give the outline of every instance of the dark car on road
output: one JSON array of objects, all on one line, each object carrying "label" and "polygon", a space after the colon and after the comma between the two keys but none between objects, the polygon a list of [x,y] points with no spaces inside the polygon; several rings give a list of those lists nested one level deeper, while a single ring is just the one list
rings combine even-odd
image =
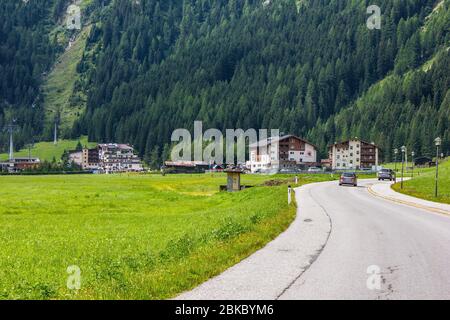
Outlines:
[{"label": "dark car on road", "polygon": [[379,181],[383,180],[396,181],[396,176],[394,171],[390,169],[383,169],[378,172],[378,179]]},{"label": "dark car on road", "polygon": [[340,186],[345,185],[351,185],[356,187],[357,185],[357,177],[356,173],[343,173],[340,178],[339,183]]}]

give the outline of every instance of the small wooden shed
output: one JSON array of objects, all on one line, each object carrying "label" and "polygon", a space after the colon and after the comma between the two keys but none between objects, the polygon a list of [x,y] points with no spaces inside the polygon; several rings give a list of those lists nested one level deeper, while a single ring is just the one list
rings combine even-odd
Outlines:
[{"label": "small wooden shed", "polygon": [[241,175],[245,172],[241,169],[225,169],[227,170],[223,171],[227,173],[227,191],[230,192],[236,192],[241,190],[242,189],[241,184]]}]

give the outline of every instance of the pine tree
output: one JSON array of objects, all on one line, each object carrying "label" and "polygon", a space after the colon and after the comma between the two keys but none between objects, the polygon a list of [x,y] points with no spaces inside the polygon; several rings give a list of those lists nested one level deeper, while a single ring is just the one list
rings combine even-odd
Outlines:
[{"label": "pine tree", "polygon": [[154,170],[158,170],[159,169],[161,165],[161,161],[159,153],[159,146],[155,146],[149,156],[149,164],[150,168]]}]

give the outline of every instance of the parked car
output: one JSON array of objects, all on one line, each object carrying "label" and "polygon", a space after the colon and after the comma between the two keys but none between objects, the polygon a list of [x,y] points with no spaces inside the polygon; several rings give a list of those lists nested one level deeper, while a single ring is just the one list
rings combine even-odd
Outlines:
[{"label": "parked car", "polygon": [[339,183],[340,186],[345,185],[352,185],[356,187],[358,185],[357,181],[357,177],[356,173],[343,173],[340,178]]},{"label": "parked car", "polygon": [[378,179],[379,181],[383,180],[396,181],[396,176],[395,172],[391,169],[383,169],[378,172]]},{"label": "parked car", "polygon": [[225,169],[224,166],[220,165],[214,165],[213,168],[213,170],[218,171],[223,171]]},{"label": "parked car", "polygon": [[313,173],[319,173],[323,171],[321,168],[315,167],[310,167],[308,170],[308,172]]}]

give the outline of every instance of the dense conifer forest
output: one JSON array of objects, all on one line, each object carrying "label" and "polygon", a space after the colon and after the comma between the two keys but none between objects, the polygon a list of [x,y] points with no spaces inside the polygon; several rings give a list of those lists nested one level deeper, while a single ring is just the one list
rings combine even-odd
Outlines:
[{"label": "dense conifer forest", "polygon": [[6,124],[10,124],[14,119],[17,126],[16,139],[18,146],[22,145],[33,136],[39,136],[43,128],[43,112],[40,102],[39,88],[46,73],[50,70],[56,56],[61,49],[54,38],[49,35],[53,22],[53,9],[54,1],[28,1],[2,0],[0,4],[0,150],[4,150],[7,144],[6,135],[1,135],[1,130]]},{"label": "dense conifer forest", "polygon": [[[380,31],[367,28],[367,8],[374,1],[312,0],[164,0],[92,0],[83,12],[92,26],[83,57],[76,68],[80,78],[73,90],[86,92],[87,96],[86,110],[74,124],[68,135],[74,138],[87,133],[92,141],[112,141],[133,143],[142,156],[156,163],[167,154],[172,131],[177,128],[192,129],[195,120],[203,121],[204,127],[225,128],[275,128],[307,138],[319,146],[324,157],[329,143],[354,136],[380,144],[384,160],[390,160],[393,148],[405,144],[421,155],[431,155],[432,141],[439,134],[444,140],[445,150],[450,151],[450,10],[450,1],[422,0],[376,0],[382,11],[382,23]],[[27,5],[14,0],[7,0],[0,3],[0,125],[5,125],[14,114],[22,128],[19,143],[25,143],[30,133],[43,139],[50,139],[44,134],[43,111],[39,103],[39,88],[45,72],[49,70],[61,49],[56,40],[52,38],[49,25],[55,24],[70,1],[30,0]],[[0,147],[4,149],[6,138],[3,134]]]}]

